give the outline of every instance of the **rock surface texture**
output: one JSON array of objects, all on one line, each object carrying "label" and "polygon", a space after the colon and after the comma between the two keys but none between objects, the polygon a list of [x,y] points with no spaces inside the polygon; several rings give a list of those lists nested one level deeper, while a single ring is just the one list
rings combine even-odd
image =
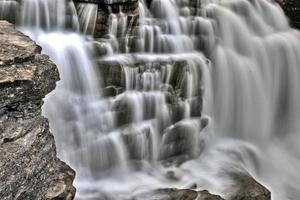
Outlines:
[{"label": "rock surface texture", "polygon": [[235,178],[236,184],[236,188],[238,188],[237,192],[235,193],[231,199],[232,200],[271,200],[271,194],[269,190],[259,183],[249,175],[243,174],[235,174],[233,175]]},{"label": "rock surface texture", "polygon": [[54,89],[59,78],[59,74],[55,64],[52,63],[46,55],[40,55],[41,48],[35,44],[32,40],[16,30],[8,22],[0,21],[0,118],[0,200],[10,200],[14,199],[21,200],[70,200],[74,198],[75,190],[72,183],[76,173],[67,165],[56,157],[56,149],[53,135],[50,133],[48,121],[41,114],[42,99],[50,92]]},{"label": "rock surface texture", "polygon": [[[92,4],[96,4],[98,5],[96,18],[96,22],[94,30],[94,34],[93,34],[95,38],[100,38],[106,36],[109,32],[109,26],[112,22],[111,21],[110,15],[111,13],[115,14],[115,19],[119,20],[121,15],[117,15],[122,11],[123,15],[127,17],[127,23],[125,24],[126,28],[126,34],[134,35],[133,34],[135,27],[137,27],[138,23],[139,13],[138,7],[139,1],[137,0],[73,0],[78,9],[79,4],[84,3]],[[116,34],[120,40],[124,39],[125,35],[122,31],[118,31]]]},{"label": "rock surface texture", "polygon": [[300,1],[298,0],[276,0],[283,8],[286,14],[289,18],[292,26],[299,29],[300,27]]},{"label": "rock surface texture", "polygon": [[224,200],[223,198],[217,195],[210,194],[208,191],[196,191],[184,189],[181,190],[177,189],[160,189],[147,194],[141,195],[135,198],[134,200],[146,200],[144,199],[151,200]]},{"label": "rock surface texture", "polygon": [[[205,190],[201,191],[196,191],[188,189],[159,189],[145,194],[139,195],[133,199],[136,200],[225,200],[221,196],[212,194]],[[263,186],[254,180],[250,175],[244,174],[232,174],[235,179],[236,185],[232,186],[237,190],[231,196],[226,198],[226,200],[271,200],[271,193]]]}]

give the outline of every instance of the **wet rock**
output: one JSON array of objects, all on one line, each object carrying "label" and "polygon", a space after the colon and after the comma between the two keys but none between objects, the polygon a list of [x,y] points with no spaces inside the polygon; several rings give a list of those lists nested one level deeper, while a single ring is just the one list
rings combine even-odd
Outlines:
[{"label": "wet rock", "polygon": [[252,199],[259,200],[270,200],[271,198],[271,194],[269,190],[259,183],[254,179],[251,176],[243,174],[236,174],[235,173],[234,178],[236,182],[236,187],[239,188],[236,193],[232,198],[231,200],[254,200]]},{"label": "wet rock", "polygon": [[9,200],[13,199],[22,200],[43,200],[50,199],[54,200],[63,199],[69,200],[73,199],[76,191],[72,184],[75,173],[68,165],[58,159],[56,155],[56,149],[53,135],[49,132],[49,124],[47,119],[41,116],[41,107],[43,103],[42,99],[50,92],[54,89],[59,78],[58,70],[48,57],[40,54],[41,48],[28,38],[21,33],[15,30],[13,26],[6,22],[0,20],[0,110],[0,198],[4,200]]},{"label": "wet rock", "polygon": [[191,111],[191,116],[193,117],[197,117],[202,115],[202,113],[203,99],[202,95],[200,96],[194,97],[188,100],[189,105],[190,103]]},{"label": "wet rock", "polygon": [[[221,196],[210,194],[207,190],[199,191],[188,189],[177,189],[173,188],[171,189],[160,189],[152,191],[147,193],[141,194],[132,199],[137,200],[225,200]],[[232,196],[225,199],[232,200],[271,200],[271,193],[263,186],[257,182],[257,181],[247,174],[236,174],[238,173],[232,175],[235,177],[236,184],[232,190],[236,190]],[[173,174],[170,175],[173,177]],[[197,187],[197,185],[194,186]]]},{"label": "wet rock", "polygon": [[1,10],[0,11],[0,19],[2,20],[6,20],[12,23],[16,23],[21,12],[19,9],[19,3],[20,2],[11,0],[12,1],[0,1],[0,6]]},{"label": "wet rock", "polygon": [[111,85],[112,86],[109,86],[103,89],[103,96],[108,97],[114,97],[124,92],[126,90],[122,87],[119,87]]},{"label": "wet rock", "polygon": [[[5,22],[1,22],[1,27],[0,31],[1,39],[0,43],[1,47],[0,52],[0,66],[2,67],[9,64],[15,64],[30,60],[35,56],[35,54],[40,52],[41,48],[37,46],[34,42],[29,39],[31,38],[26,37],[19,32],[17,32],[13,35],[8,34],[12,28],[12,26]],[[27,75],[29,74],[25,74],[23,75]],[[7,77],[3,77],[1,78],[5,78]]]},{"label": "wet rock", "polygon": [[205,123],[207,121],[203,120],[193,119],[195,120],[181,121],[165,130],[163,135],[160,155],[160,159],[166,161],[166,164],[170,162],[176,165],[179,165],[184,162],[191,159],[199,156],[204,148],[205,144],[204,138],[200,133],[203,127],[202,122]]},{"label": "wet rock", "polygon": [[114,61],[99,61],[98,66],[99,66],[98,68],[101,73],[103,77],[104,86],[106,86],[108,87],[112,85],[126,88],[126,82],[125,80],[123,67],[118,63]]},{"label": "wet rock", "polygon": [[139,0],[72,0],[75,2],[81,2],[92,3],[105,4],[109,5],[113,4],[124,3],[136,2]]},{"label": "wet rock", "polygon": [[297,0],[276,0],[283,8],[286,14],[289,18],[292,26],[299,29],[300,27],[300,2]]},{"label": "wet rock", "polygon": [[165,177],[170,180],[177,181],[181,179],[181,178],[175,171],[171,170],[170,170],[165,173]]},{"label": "wet rock", "polygon": [[134,160],[150,160],[152,151],[151,148],[152,140],[151,135],[151,131],[149,127],[142,127],[138,130],[137,127],[133,127],[129,126],[130,127],[126,127],[123,131],[123,135],[124,143],[125,143],[129,159]]},{"label": "wet rock", "polygon": [[[138,0],[73,0],[76,4],[81,3],[85,3],[98,4],[98,9],[97,13],[96,22],[94,33],[94,37],[96,38],[100,38],[106,35],[109,31],[110,17],[110,13],[117,14],[121,12],[126,16],[127,16],[127,21],[126,28],[131,27],[131,30],[132,29],[138,25],[139,14],[138,7]],[[120,37],[125,36],[120,33],[117,35]],[[130,33],[128,32],[128,30],[126,34]]]},{"label": "wet rock", "polygon": [[134,198],[134,200],[225,200],[219,196],[211,194],[207,191],[197,191],[185,189],[159,189],[146,194],[144,194]]}]

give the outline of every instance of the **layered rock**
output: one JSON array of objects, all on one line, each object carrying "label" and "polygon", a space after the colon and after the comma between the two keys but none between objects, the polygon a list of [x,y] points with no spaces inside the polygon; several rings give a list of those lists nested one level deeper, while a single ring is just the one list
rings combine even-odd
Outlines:
[{"label": "layered rock", "polygon": [[18,199],[26,200],[63,199],[72,200],[75,194],[75,189],[72,185],[75,173],[68,165],[58,159],[56,155],[56,149],[53,135],[50,133],[48,121],[41,114],[42,99],[50,92],[54,89],[59,78],[58,71],[54,63],[49,60],[48,56],[40,54],[41,48],[35,44],[32,40],[16,30],[8,22],[0,21],[0,97],[0,198],[4,200]]},{"label": "layered rock", "polygon": [[[125,14],[127,24],[125,25],[127,29],[127,35],[128,31],[128,30],[132,30],[137,26],[138,22],[139,15],[138,4],[138,0],[73,0],[76,4],[77,8],[80,3],[95,4],[99,5],[98,6],[97,14],[96,19],[95,30],[93,31],[95,39],[96,38],[100,38],[108,34],[109,32],[109,27],[112,22],[111,23],[112,18],[111,18],[110,14],[115,14],[116,19],[123,18]],[[118,32],[119,37],[124,37],[124,33]],[[123,16],[120,16],[120,12],[122,12]]]}]

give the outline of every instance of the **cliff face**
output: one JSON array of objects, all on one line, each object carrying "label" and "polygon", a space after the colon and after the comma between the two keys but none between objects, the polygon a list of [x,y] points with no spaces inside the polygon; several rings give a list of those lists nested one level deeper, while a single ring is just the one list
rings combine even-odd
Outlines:
[{"label": "cliff face", "polygon": [[0,20],[0,110],[0,199],[5,200],[17,199],[20,200],[73,199],[75,193],[75,189],[72,185],[75,173],[70,167],[56,157],[56,149],[53,135],[50,133],[48,121],[41,114],[42,99],[50,92],[54,89],[59,78],[58,70],[48,57],[40,54],[41,48],[28,38],[21,33],[15,30],[13,26],[6,22]]}]

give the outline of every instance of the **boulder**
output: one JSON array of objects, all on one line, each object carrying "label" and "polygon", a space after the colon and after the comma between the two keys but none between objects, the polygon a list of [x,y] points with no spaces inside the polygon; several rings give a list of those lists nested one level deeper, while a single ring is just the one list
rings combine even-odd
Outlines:
[{"label": "boulder", "polygon": [[59,74],[55,64],[50,61],[48,56],[40,54],[41,48],[35,44],[32,40],[16,30],[8,22],[0,21],[0,110],[0,199],[5,200],[17,199],[18,200],[53,200],[64,199],[69,200],[73,199],[76,191],[72,184],[75,176],[75,173],[68,165],[57,158],[54,137],[50,132],[48,120],[41,115],[41,107],[43,103],[42,99],[50,92],[54,89],[59,78]]},{"label": "boulder", "polygon": [[234,179],[236,182],[236,188],[238,188],[237,192],[236,193],[232,198],[231,200],[271,200],[271,194],[269,190],[265,187],[259,183],[249,175],[245,174],[234,174]]},{"label": "boulder", "polygon": [[[127,24],[125,24],[125,27],[129,28],[130,27],[134,28],[138,25],[139,17],[139,12],[138,8],[139,2],[138,0],[72,0],[74,1],[76,5],[84,3],[91,4],[98,4],[98,7],[95,28],[94,33],[94,37],[97,38],[101,38],[109,33],[109,26],[111,22],[110,15],[111,13],[115,14],[115,18],[116,16],[118,20],[122,18],[121,17],[120,12],[121,12],[126,16],[127,20]],[[122,33],[118,33],[118,37],[120,37],[124,36]],[[118,31],[122,28],[118,26]]]},{"label": "boulder", "polygon": [[224,200],[223,198],[217,195],[210,194],[207,190],[201,191],[197,191],[185,189],[158,189],[160,190],[155,190],[149,193],[138,196],[133,199],[136,200]]},{"label": "boulder", "polygon": [[[252,177],[248,174],[236,173],[231,175],[235,178],[234,179],[236,184],[233,186],[232,190],[236,190],[232,192],[234,194],[230,197],[227,197],[226,200],[271,200],[271,194],[269,190],[259,183]],[[150,192],[141,194],[133,198],[133,200],[225,200],[220,196],[212,194],[205,190],[199,191],[188,189],[178,189],[172,188],[170,189],[160,189],[154,190]]]},{"label": "boulder", "polygon": [[202,134],[201,130],[207,125],[207,119],[205,118],[202,119],[196,118],[193,120],[183,120],[171,126],[164,131],[161,144],[160,153],[160,159],[163,160],[166,165],[169,165],[170,162],[176,165],[179,165],[186,161],[199,156],[203,150],[205,146],[205,138]]},{"label": "boulder", "polygon": [[300,27],[300,2],[297,0],[276,0],[283,8],[287,16],[289,17],[291,25],[294,27],[299,29]]}]

